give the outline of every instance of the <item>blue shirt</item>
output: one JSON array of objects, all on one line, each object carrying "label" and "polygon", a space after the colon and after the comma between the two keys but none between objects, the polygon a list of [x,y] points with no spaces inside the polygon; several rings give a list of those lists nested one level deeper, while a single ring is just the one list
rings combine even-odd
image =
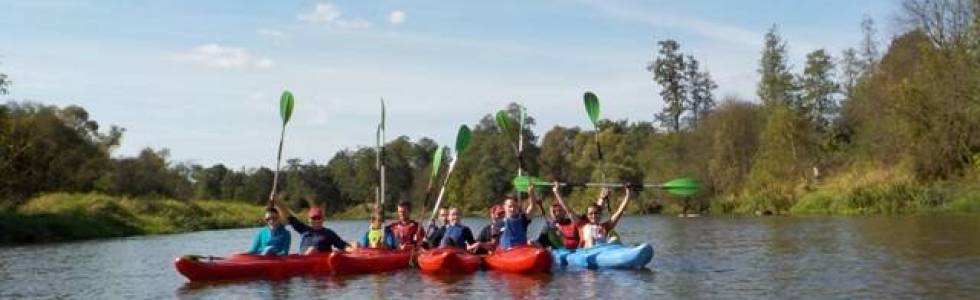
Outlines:
[{"label": "blue shirt", "polygon": [[283,225],[279,225],[272,229],[267,226],[263,226],[254,238],[252,248],[246,253],[256,255],[277,255],[282,256],[288,254],[288,250],[291,238],[289,233]]},{"label": "blue shirt", "polygon": [[532,221],[523,214],[517,215],[519,216],[504,218],[502,221],[503,228],[501,230],[501,234],[498,247],[502,249],[508,249],[514,246],[523,245],[527,245],[527,227]]},{"label": "blue shirt", "polygon": [[342,250],[349,246],[346,242],[342,239],[333,231],[324,227],[318,229],[314,229],[293,216],[288,216],[288,222],[292,228],[302,236],[298,253],[304,253],[310,247],[315,247],[316,251],[327,252],[332,251],[334,247],[339,250]]},{"label": "blue shirt", "polygon": [[440,247],[453,247],[465,249],[468,244],[474,243],[474,239],[471,230],[467,227],[461,224],[453,224],[455,225],[446,226],[443,236],[440,243]]}]

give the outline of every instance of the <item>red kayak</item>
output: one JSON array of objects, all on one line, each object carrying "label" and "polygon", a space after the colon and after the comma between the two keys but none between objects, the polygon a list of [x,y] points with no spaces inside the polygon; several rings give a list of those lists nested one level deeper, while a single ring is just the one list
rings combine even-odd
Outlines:
[{"label": "red kayak", "polygon": [[330,265],[335,274],[359,274],[388,272],[408,267],[412,256],[412,252],[408,250],[395,250],[379,249],[361,248],[350,252],[336,253],[329,258]]},{"label": "red kayak", "polygon": [[177,271],[191,281],[204,281],[260,278],[269,279],[276,279],[305,274],[327,274],[331,272],[329,261],[330,253],[323,254],[276,256],[265,256],[236,254],[226,258],[218,257],[184,256],[176,258],[174,264]]},{"label": "red kayak", "polygon": [[553,263],[553,259],[550,251],[541,247],[533,246],[517,246],[507,250],[497,250],[492,254],[485,257],[485,262],[489,269],[512,273],[540,273],[549,272]]},{"label": "red kayak", "polygon": [[420,253],[417,258],[418,265],[423,272],[431,274],[468,274],[477,271],[482,263],[482,259],[478,255],[471,254],[464,250],[455,248],[439,248]]}]

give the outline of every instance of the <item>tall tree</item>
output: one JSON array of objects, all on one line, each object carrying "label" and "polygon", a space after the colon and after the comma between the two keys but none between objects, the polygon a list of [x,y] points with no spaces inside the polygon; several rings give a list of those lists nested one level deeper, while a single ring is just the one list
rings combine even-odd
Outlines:
[{"label": "tall tree", "polygon": [[793,76],[790,71],[787,60],[787,44],[779,35],[777,26],[773,25],[764,37],[764,46],[758,71],[761,76],[761,79],[758,85],[757,94],[764,105],[768,106],[776,104],[790,105],[794,102],[795,94],[795,89],[793,81]]},{"label": "tall tree", "polygon": [[941,48],[948,48],[969,42],[971,27],[979,12],[980,1],[972,0],[903,0],[902,5],[902,11],[900,15],[900,20],[911,27],[921,30],[929,37],[933,44]]},{"label": "tall tree", "polygon": [[687,106],[691,112],[690,123],[690,127],[696,127],[700,119],[701,119],[714,108],[715,102],[713,92],[719,86],[712,80],[708,71],[702,71],[698,61],[692,56],[687,56],[685,76],[688,87],[687,89],[689,93]]},{"label": "tall tree", "polygon": [[876,38],[877,30],[874,21],[870,16],[865,15],[862,20],[861,25],[862,34],[861,51],[861,56],[860,65],[862,69],[862,72],[869,72],[873,71],[878,63],[880,56],[878,49],[877,36]]},{"label": "tall tree", "polygon": [[685,68],[685,63],[683,55],[679,50],[679,44],[671,39],[657,42],[660,48],[655,61],[648,65],[647,70],[653,73],[653,79],[660,85],[661,90],[660,94],[665,104],[662,112],[656,115],[656,119],[660,122],[662,126],[670,129],[674,132],[680,131],[680,119],[685,110],[686,99],[687,95],[686,91],[684,74]]},{"label": "tall tree", "polygon": [[837,65],[839,68],[839,77],[840,87],[844,95],[845,101],[850,99],[853,96],[855,87],[861,75],[862,69],[861,71],[860,62],[856,50],[852,48],[848,48],[842,52],[840,61]]},{"label": "tall tree", "polygon": [[812,123],[819,132],[826,132],[831,122],[834,115],[837,111],[837,105],[835,97],[839,90],[838,84],[833,80],[835,67],[831,57],[824,49],[820,49],[807,54],[807,59],[806,66],[800,81],[801,94],[799,111]]}]

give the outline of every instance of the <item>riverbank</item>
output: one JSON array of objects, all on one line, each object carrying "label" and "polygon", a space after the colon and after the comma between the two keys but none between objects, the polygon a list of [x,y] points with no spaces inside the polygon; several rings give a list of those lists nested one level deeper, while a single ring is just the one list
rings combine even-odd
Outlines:
[{"label": "riverbank", "polygon": [[14,244],[52,242],[152,234],[166,234],[204,230],[258,226],[263,210],[262,206],[236,201],[215,201],[211,200],[187,201],[168,199],[137,199],[96,194],[77,194],[53,193],[34,198],[14,209],[0,213],[0,244]]}]

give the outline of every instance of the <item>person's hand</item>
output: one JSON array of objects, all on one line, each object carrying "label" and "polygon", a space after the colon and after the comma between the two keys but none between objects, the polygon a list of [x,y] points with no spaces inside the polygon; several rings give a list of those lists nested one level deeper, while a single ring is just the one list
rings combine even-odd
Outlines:
[{"label": "person's hand", "polygon": [[552,183],[552,189],[553,193],[558,194],[560,189],[560,185],[559,182],[556,181]]},{"label": "person's hand", "polygon": [[533,193],[534,191],[535,185],[533,181],[534,180],[530,180],[528,185],[526,189],[526,192],[533,197]]},{"label": "person's hand", "polygon": [[477,243],[469,244],[467,245],[466,250],[469,252],[473,252],[477,251],[480,247],[480,243],[478,241]]},{"label": "person's hand", "polygon": [[628,182],[627,182],[623,184],[625,191],[626,196],[628,197],[631,193],[633,186],[633,184]]}]

